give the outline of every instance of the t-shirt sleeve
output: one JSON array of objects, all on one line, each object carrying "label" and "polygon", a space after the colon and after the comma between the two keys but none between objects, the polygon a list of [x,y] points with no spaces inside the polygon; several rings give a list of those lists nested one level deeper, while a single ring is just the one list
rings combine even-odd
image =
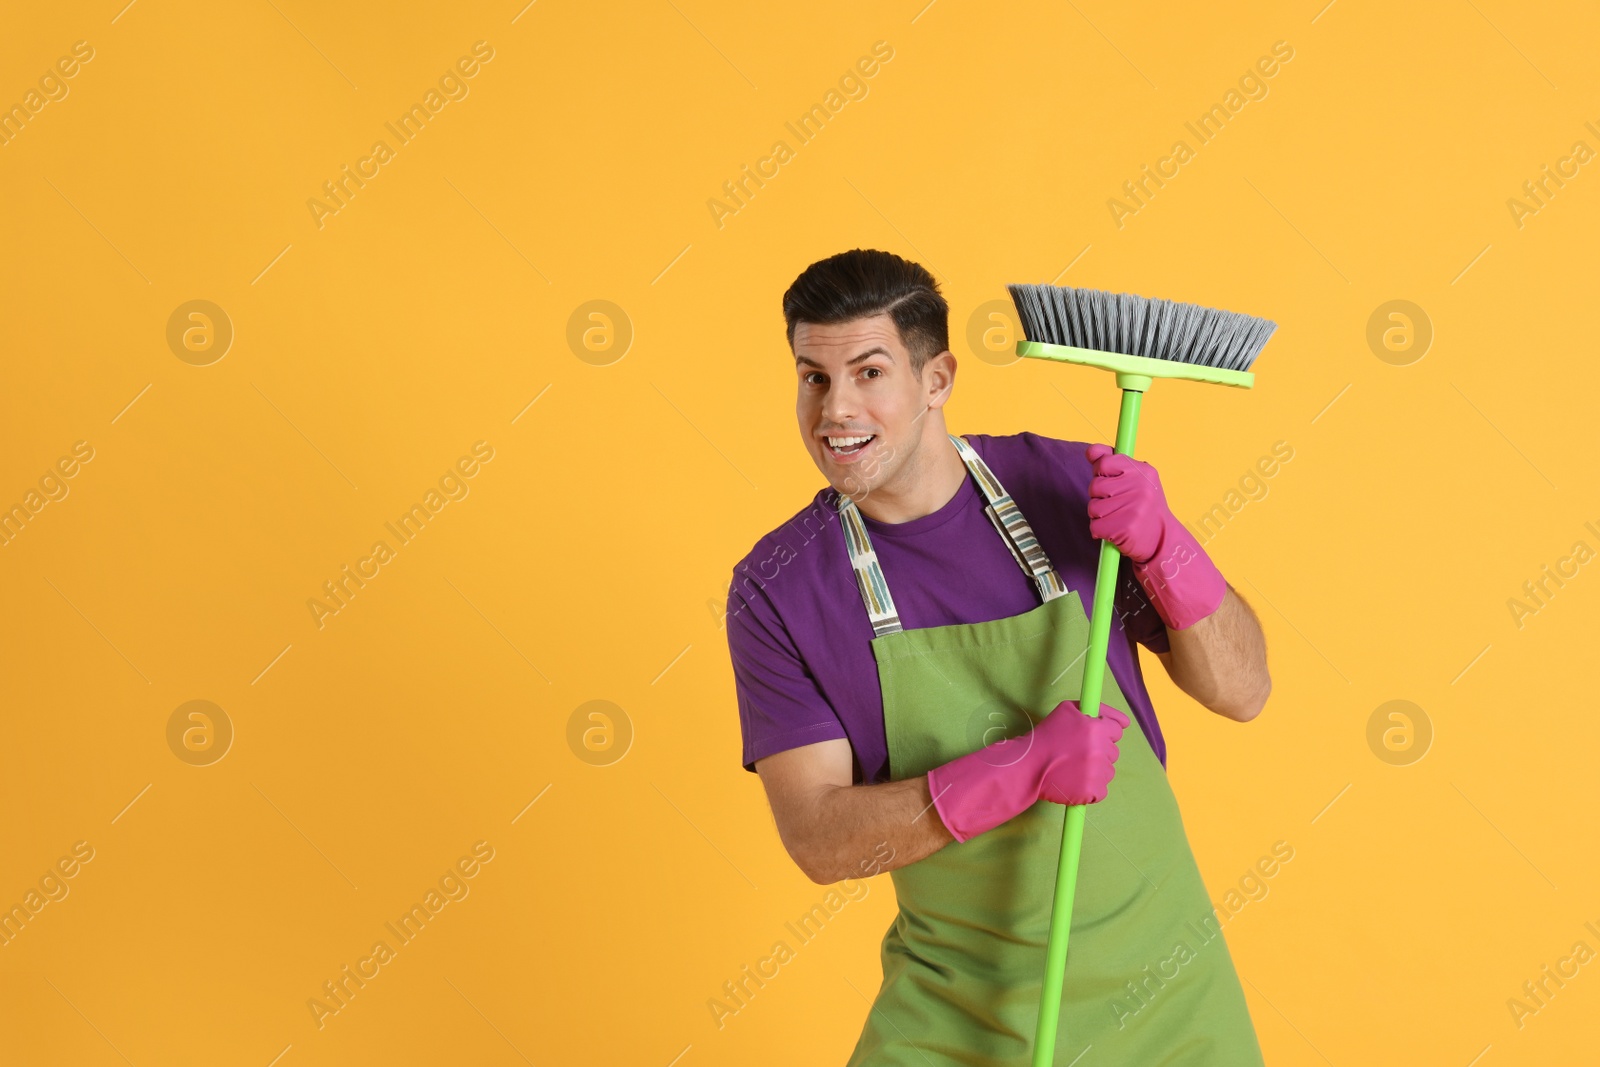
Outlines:
[{"label": "t-shirt sleeve", "polygon": [[753,773],[755,761],[781,751],[828,740],[848,738],[842,722],[821,691],[768,597],[752,580],[740,581],[743,576],[736,570],[728,601],[726,625],[742,734],[743,766]]},{"label": "t-shirt sleeve", "polygon": [[1120,562],[1115,611],[1126,633],[1134,640],[1153,652],[1162,653],[1170,651],[1170,644],[1165,624],[1157,612],[1140,583],[1133,577],[1131,562],[1124,557]]}]

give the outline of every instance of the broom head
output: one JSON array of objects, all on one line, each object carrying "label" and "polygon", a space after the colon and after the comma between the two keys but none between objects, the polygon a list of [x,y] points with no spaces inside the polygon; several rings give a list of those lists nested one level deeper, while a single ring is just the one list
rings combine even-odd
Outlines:
[{"label": "broom head", "polygon": [[1277,323],[1249,315],[1157,298],[1051,285],[1008,284],[1026,339],[1017,344],[1018,355],[1094,366],[1116,372],[1121,388],[1147,389],[1152,378],[1176,378],[1250,388],[1255,376],[1248,370],[1277,327]]}]

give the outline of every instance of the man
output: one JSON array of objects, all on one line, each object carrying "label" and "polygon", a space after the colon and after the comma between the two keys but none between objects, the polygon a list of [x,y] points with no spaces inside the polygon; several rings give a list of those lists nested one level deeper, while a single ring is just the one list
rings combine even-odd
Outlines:
[{"label": "man", "polygon": [[[901,909],[882,942],[884,980],[850,1065],[1024,1063],[1032,1045],[1065,804],[1089,804],[1056,1056],[1063,1065],[1094,1046],[1098,1063],[1261,1063],[1249,1014],[1165,779],[1165,748],[1133,645],[1153,651],[1178,687],[1215,713],[1242,722],[1257,716],[1270,691],[1263,635],[1255,618],[1167,506],[1154,468],[1110,450],[1030,434],[950,436],[942,413],[953,389],[957,361],[948,348],[948,307],[927,270],[889,253],[857,249],[811,264],[784,294],[783,305],[795,365],[800,438],[829,485],[791,520],[765,536],[735,569],[726,618],[748,771],[760,773],[783,844],[799,867],[818,884],[890,870]],[[1077,710],[1099,538],[1124,552],[1101,715]]]}]

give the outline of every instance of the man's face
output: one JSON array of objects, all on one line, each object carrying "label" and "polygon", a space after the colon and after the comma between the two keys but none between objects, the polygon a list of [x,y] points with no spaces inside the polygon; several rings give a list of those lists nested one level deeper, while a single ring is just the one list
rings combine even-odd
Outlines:
[{"label": "man's face", "polygon": [[930,421],[923,418],[931,408],[943,407],[953,381],[954,357],[947,352],[928,359],[920,376],[911,370],[910,355],[888,313],[831,325],[797,324],[794,336],[797,382],[797,418],[802,437],[815,463],[833,487],[855,498],[915,473],[918,448]]}]

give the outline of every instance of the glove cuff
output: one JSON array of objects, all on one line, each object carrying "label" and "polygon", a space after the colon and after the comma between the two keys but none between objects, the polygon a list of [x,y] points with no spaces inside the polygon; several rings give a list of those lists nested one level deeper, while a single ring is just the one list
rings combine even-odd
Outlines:
[{"label": "glove cuff", "polygon": [[1186,629],[1217,611],[1226,595],[1227,585],[1220,572],[1186,527],[1170,514],[1163,526],[1160,545],[1150,560],[1133,564],[1133,572],[1159,615],[1170,629]]},{"label": "glove cuff", "polygon": [[[948,762],[929,771],[927,777],[933,805],[941,820],[957,842],[962,842],[996,827],[1016,816],[1038,801],[1038,769],[1035,749],[1042,749],[1032,737],[1024,737],[998,742]],[[1021,746],[1027,746],[1018,757],[1008,754]]]}]

